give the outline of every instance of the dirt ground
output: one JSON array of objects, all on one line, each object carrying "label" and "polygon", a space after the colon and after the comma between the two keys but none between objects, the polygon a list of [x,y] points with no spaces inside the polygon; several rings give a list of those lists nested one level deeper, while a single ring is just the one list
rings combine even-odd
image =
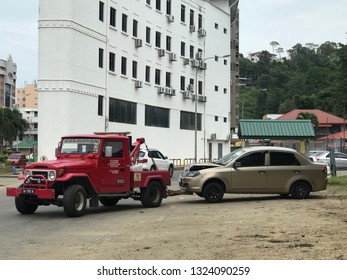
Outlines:
[{"label": "dirt ground", "polygon": [[[197,196],[184,195],[171,197],[163,201],[161,207],[148,209],[142,208],[141,203],[130,200],[121,201],[115,208],[105,207],[89,208],[85,216],[73,219],[65,217],[62,209],[54,206],[40,208],[33,216],[18,215],[12,201],[3,212],[4,202],[1,206],[2,236],[0,259],[144,259],[167,260],[171,259],[208,260],[228,260],[232,259],[263,260],[337,260],[347,260],[347,197],[330,188],[326,191],[311,194],[310,199],[302,200],[283,198],[276,195],[267,196],[249,195],[226,195],[222,202],[217,204],[209,204]],[[2,189],[0,195],[5,196]]]}]

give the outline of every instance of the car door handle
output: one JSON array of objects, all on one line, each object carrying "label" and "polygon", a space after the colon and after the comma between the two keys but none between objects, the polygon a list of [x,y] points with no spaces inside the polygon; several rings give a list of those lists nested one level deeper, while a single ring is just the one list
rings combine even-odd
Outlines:
[{"label": "car door handle", "polygon": [[260,171],[257,173],[262,174],[266,174],[266,171]]},{"label": "car door handle", "polygon": [[298,174],[302,172],[298,170],[297,170],[292,171],[296,174]]}]

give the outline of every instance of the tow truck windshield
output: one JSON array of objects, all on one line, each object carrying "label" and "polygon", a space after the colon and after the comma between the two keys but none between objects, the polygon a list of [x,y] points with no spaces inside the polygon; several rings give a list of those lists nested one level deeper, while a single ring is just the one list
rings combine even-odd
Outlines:
[{"label": "tow truck windshield", "polygon": [[61,147],[61,151],[59,151],[63,154],[97,154],[99,150],[100,143],[100,139],[84,138],[68,138],[63,140]]}]

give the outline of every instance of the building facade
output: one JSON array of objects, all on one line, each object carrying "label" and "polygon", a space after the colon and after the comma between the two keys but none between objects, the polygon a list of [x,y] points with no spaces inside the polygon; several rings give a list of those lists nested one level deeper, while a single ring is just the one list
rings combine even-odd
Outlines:
[{"label": "building facade", "polygon": [[93,0],[40,0],[39,34],[39,48],[40,52],[38,88],[39,102],[39,157],[44,155],[50,159],[54,158],[54,151],[61,136],[69,134],[91,133],[98,131],[120,132],[129,131],[133,137],[144,137],[149,147],[158,148],[171,159],[194,158],[194,150],[197,146],[197,158],[216,159],[230,150],[230,23],[229,6],[224,1],[186,0],[177,1],[167,0],[105,0],[101,1]]},{"label": "building facade", "polygon": [[35,82],[31,84],[25,84],[25,88],[17,88],[16,91],[16,102],[17,106],[19,109],[24,108],[37,108],[38,106],[38,102],[37,83]]},{"label": "building facade", "polygon": [[16,99],[15,100],[16,84],[16,77],[17,67],[15,63],[13,61],[11,56],[9,56],[7,60],[1,59],[0,60],[0,107],[7,107],[11,108],[14,107]]}]

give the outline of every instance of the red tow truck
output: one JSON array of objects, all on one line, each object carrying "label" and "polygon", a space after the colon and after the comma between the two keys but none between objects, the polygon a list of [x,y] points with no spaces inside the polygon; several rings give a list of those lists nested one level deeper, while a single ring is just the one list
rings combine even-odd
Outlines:
[{"label": "red tow truck", "polygon": [[161,205],[162,199],[167,197],[167,186],[171,185],[169,172],[165,170],[143,171],[131,170],[136,163],[141,145],[145,143],[145,138],[139,138],[133,143],[129,133],[94,133],[69,136],[62,137],[56,150],[56,159],[33,163],[24,167],[22,176],[23,182],[19,187],[10,187],[6,189],[7,196],[15,197],[15,205],[18,211],[23,214],[33,214],[39,206],[47,206],[52,204],[63,208],[66,215],[70,217],[78,217],[85,214],[88,200],[90,207],[98,207],[100,203],[105,206],[115,206],[120,199],[132,198],[140,201],[144,207],[157,207]]}]

